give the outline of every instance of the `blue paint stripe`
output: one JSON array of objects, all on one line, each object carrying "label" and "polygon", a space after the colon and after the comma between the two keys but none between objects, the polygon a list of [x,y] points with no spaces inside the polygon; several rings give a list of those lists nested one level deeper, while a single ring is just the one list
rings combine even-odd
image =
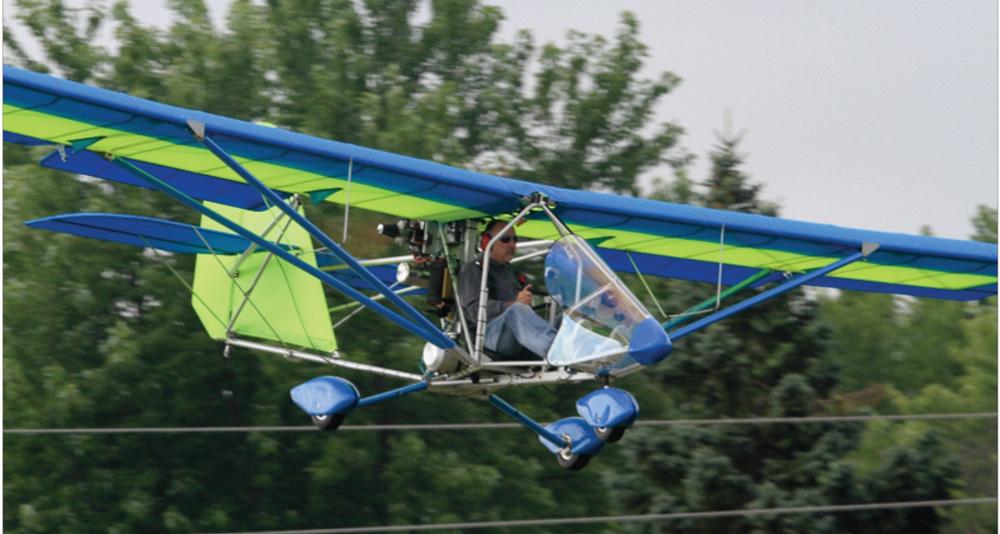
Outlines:
[{"label": "blue paint stripe", "polygon": [[[855,280],[824,276],[810,281],[808,285],[860,291],[900,294],[950,300],[976,300],[997,294],[997,285],[989,285],[963,290],[950,290]],[[643,276],[657,276],[713,284],[718,282],[718,263],[666,257],[649,254],[632,252],[631,255]],[[596,248],[598,252],[610,267],[617,272],[632,274],[636,271],[623,251]],[[726,286],[734,285],[759,271],[760,269],[726,265],[723,269],[722,283]],[[756,287],[783,279],[781,273],[775,273],[750,286]]]},{"label": "blue paint stripe", "polygon": [[15,133],[6,131],[3,131],[3,141],[12,143],[21,144],[32,146],[37,145],[52,145],[53,143],[49,141]]},{"label": "blue paint stripe", "polygon": [[[246,184],[202,175],[159,165],[129,160],[132,163],[149,173],[162,179],[176,188],[199,200],[209,200],[243,209],[258,211],[268,208],[259,192]],[[139,179],[121,167],[92,152],[82,151],[70,155],[64,162],[57,152],[49,155],[40,162],[43,167],[92,176],[108,180],[154,190],[147,182]]]}]

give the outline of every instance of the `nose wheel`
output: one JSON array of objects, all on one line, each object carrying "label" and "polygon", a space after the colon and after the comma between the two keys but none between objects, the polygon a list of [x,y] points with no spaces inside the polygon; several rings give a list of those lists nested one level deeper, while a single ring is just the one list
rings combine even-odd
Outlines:
[{"label": "nose wheel", "polygon": [[583,469],[589,462],[592,457],[591,455],[575,454],[566,449],[559,451],[556,456],[557,461],[560,466],[570,471],[578,471]]},{"label": "nose wheel", "polygon": [[639,412],[638,404],[634,397],[627,391],[611,387],[605,383],[603,387],[590,393],[578,400],[576,406],[578,412],[585,421],[593,427],[594,432],[600,441],[604,443],[614,443],[621,440],[626,430],[634,424]]},{"label": "nose wheel", "polygon": [[626,430],[626,427],[601,427],[599,426],[594,428],[596,434],[601,441],[607,443],[615,443],[622,439]]},{"label": "nose wheel", "polygon": [[340,427],[345,419],[347,414],[330,414],[326,415],[311,415],[310,417],[313,424],[315,426],[322,431],[333,431]]},{"label": "nose wheel", "polygon": [[354,385],[346,379],[330,376],[321,376],[294,387],[290,392],[293,402],[309,415],[312,422],[319,430],[332,431],[340,427],[348,414],[354,409],[384,402],[427,389],[428,382],[419,382],[381,393],[362,398]]}]

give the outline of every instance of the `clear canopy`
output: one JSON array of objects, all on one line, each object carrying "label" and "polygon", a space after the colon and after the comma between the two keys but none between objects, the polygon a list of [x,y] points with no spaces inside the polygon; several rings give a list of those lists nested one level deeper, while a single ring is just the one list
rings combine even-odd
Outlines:
[{"label": "clear canopy", "polygon": [[651,315],[584,240],[578,236],[568,235],[556,242],[549,251],[545,263],[545,281],[548,292],[563,308],[562,322],[556,337],[548,352],[547,359],[552,365],[567,365],[588,362],[595,364],[617,361],[626,355],[634,327]]}]

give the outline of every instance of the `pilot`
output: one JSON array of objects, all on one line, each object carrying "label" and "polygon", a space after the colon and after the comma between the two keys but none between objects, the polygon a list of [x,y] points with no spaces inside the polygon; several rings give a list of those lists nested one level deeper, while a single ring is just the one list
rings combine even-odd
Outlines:
[{"label": "pilot", "polygon": [[[486,307],[486,331],[484,345],[493,355],[495,360],[508,360],[544,358],[557,333],[550,323],[532,311],[530,287],[510,266],[517,247],[517,236],[512,228],[495,241],[489,255],[488,300]],[[466,320],[474,333],[478,313],[482,275],[482,259],[463,267],[459,276],[459,294]],[[481,237],[481,248],[485,249],[495,232],[501,231],[507,223],[500,220],[489,221]],[[525,349],[533,355],[525,355]]]}]

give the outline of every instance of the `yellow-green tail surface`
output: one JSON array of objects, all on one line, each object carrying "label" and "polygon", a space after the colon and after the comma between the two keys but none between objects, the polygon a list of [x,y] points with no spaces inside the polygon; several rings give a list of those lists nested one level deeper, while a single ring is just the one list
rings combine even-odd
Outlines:
[{"label": "yellow-green tail surface", "polygon": [[[270,257],[266,251],[258,249],[239,266],[238,276],[234,279],[229,274],[240,256],[197,255],[195,268],[192,304],[208,334],[215,340],[227,339],[227,326],[232,335],[270,340],[281,344],[327,352],[337,348],[322,283],[317,279],[275,256]],[[300,259],[313,266],[317,264],[310,237],[304,229],[284,218],[264,238],[291,247]],[[282,213],[276,208],[259,212],[244,210],[206,201],[207,206],[251,231],[261,234]],[[225,227],[203,215],[200,225],[205,228],[228,231]],[[244,304],[244,292],[249,290],[249,301]]]}]

